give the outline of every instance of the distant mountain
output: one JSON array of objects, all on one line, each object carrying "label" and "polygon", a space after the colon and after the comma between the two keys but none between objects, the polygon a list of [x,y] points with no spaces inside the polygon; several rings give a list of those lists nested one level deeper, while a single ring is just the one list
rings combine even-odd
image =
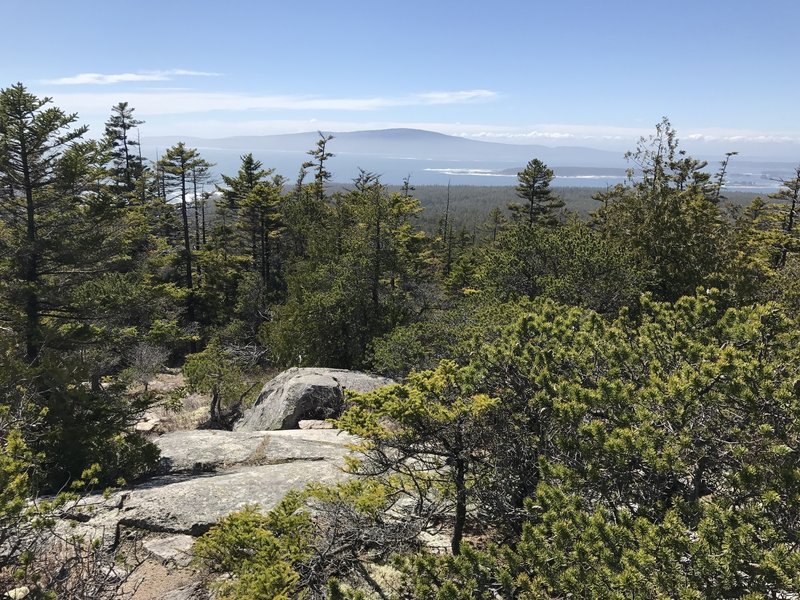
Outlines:
[{"label": "distant mountain", "polygon": [[[415,184],[445,184],[453,178],[455,183],[509,185],[515,184],[516,174],[531,159],[538,158],[555,170],[556,178],[555,185],[590,185],[603,187],[624,180],[627,164],[622,153],[577,146],[520,145],[473,140],[424,130],[400,128],[349,132],[322,132],[334,136],[328,148],[336,156],[328,163],[335,181],[346,182],[356,176],[360,168],[380,174],[385,183],[398,183],[409,174]],[[291,180],[296,176],[302,163],[307,159],[306,152],[315,147],[320,132],[306,132],[293,134],[227,137],[214,139],[182,136],[168,136],[144,138],[141,145],[148,156],[154,157],[179,141],[198,149],[205,158],[215,163],[217,173],[233,173],[238,169],[240,155],[251,152],[266,165]],[[775,186],[770,180],[777,174],[791,172],[791,163],[741,163],[740,167],[734,160],[728,178],[746,187]]]},{"label": "distant mountain", "polygon": [[[576,166],[617,167],[624,166],[624,159],[620,153],[581,147],[551,147],[540,145],[518,145],[472,140],[419,129],[387,129],[349,132],[322,132],[334,136],[330,149],[337,154],[376,156],[385,158],[425,160],[445,160],[502,162],[511,161],[525,165],[531,158],[537,158],[553,166]],[[205,138],[170,136],[142,139],[143,146],[167,147],[181,140],[193,147],[206,149],[235,150],[241,152],[304,152],[314,147],[319,137],[319,132],[259,136],[243,136],[209,139]]]}]

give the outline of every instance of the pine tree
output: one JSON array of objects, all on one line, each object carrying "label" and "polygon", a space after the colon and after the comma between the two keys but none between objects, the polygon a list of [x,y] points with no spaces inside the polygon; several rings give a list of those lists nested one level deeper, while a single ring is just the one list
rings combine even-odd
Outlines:
[{"label": "pine tree", "polygon": [[781,180],[781,186],[778,192],[769,197],[777,201],[781,207],[782,216],[781,228],[786,238],[779,251],[779,255],[776,259],[776,266],[782,267],[786,264],[788,253],[800,251],[800,241],[797,235],[797,221],[800,217],[798,203],[800,203],[800,165],[795,170],[794,177],[789,179]]},{"label": "pine tree", "polygon": [[236,176],[221,175],[223,182],[226,187],[220,186],[216,188],[221,192],[223,199],[231,209],[237,209],[241,203],[253,190],[258,183],[264,181],[273,173],[274,169],[263,169],[263,162],[256,160],[253,156],[251,152],[240,157],[241,163]]},{"label": "pine tree", "polygon": [[270,278],[271,246],[271,236],[277,224],[276,210],[283,186],[283,180],[280,176],[271,178],[275,169],[264,169],[263,164],[250,153],[241,157],[241,164],[236,177],[223,175],[222,179],[227,187],[218,187],[227,206],[236,211],[236,227],[243,235],[241,243],[241,254],[249,252],[254,270],[258,272],[264,283]]},{"label": "pine tree", "polygon": [[119,355],[108,351],[108,340],[119,333],[121,318],[112,308],[113,285],[131,268],[130,259],[139,234],[129,221],[125,206],[108,183],[108,154],[103,143],[80,140],[87,128],[74,126],[77,117],[49,105],[50,98],[37,98],[19,84],[0,91],[0,261],[0,312],[14,349],[0,371],[1,380],[8,363],[16,362],[22,371],[13,377],[19,382],[19,394],[26,396],[39,412],[37,419],[22,429],[36,456],[43,456],[36,484],[62,485],[67,478],[77,476],[93,463],[100,462],[111,481],[127,469],[120,465],[129,459],[136,463],[141,441],[130,430],[131,420],[142,407],[116,391],[102,389],[98,382]]},{"label": "pine tree", "polygon": [[22,314],[22,328],[28,362],[39,362],[47,337],[42,321],[44,313],[53,308],[50,304],[52,286],[48,285],[52,273],[63,273],[63,268],[70,262],[79,260],[80,256],[64,256],[63,242],[68,241],[64,220],[68,215],[75,214],[74,195],[65,196],[54,192],[56,187],[63,187],[66,182],[59,179],[62,162],[70,147],[86,133],[87,127],[73,128],[78,115],[64,113],[61,109],[49,106],[51,98],[39,98],[27,92],[22,83],[0,90],[0,214],[3,226],[2,247],[13,257],[11,277],[3,278],[5,291],[13,312]]},{"label": "pine tree", "polygon": [[307,152],[313,159],[303,164],[303,169],[309,168],[313,169],[314,183],[314,193],[318,201],[324,201],[325,195],[324,184],[331,179],[332,175],[327,169],[326,162],[335,155],[327,150],[327,144],[335,137],[330,134],[323,134],[320,130],[318,139],[316,144],[316,148]]},{"label": "pine tree", "polygon": [[127,102],[120,102],[112,108],[112,114],[105,126],[106,139],[111,148],[111,158],[113,166],[113,172],[112,176],[117,186],[129,193],[134,191],[143,174],[144,166],[142,156],[137,150],[139,146],[138,139],[134,140],[129,132],[145,122],[133,117],[133,108],[129,106]]},{"label": "pine tree", "polygon": [[[283,215],[286,226],[292,258],[306,258],[320,251],[325,251],[325,241],[320,245],[318,237],[319,225],[330,217],[330,208],[327,202],[324,185],[332,176],[326,167],[327,161],[335,155],[327,150],[327,145],[334,137],[330,135],[325,135],[320,132],[320,138],[316,144],[316,148],[307,152],[313,159],[302,164],[293,191],[284,204]],[[313,183],[305,183],[309,169],[313,169],[314,179]]]},{"label": "pine tree", "polygon": [[189,195],[189,185],[192,180],[192,174],[199,169],[208,168],[209,163],[200,157],[196,149],[187,148],[182,141],[168,149],[159,162],[159,166],[163,172],[167,190],[176,193],[176,199],[180,199],[180,203],[183,237],[183,259],[185,278],[185,285],[188,291],[187,296],[187,318],[190,323],[194,323],[196,319],[196,304],[193,268],[193,251],[191,241],[188,211]]},{"label": "pine tree", "polygon": [[288,278],[287,303],[275,309],[275,319],[269,324],[271,344],[280,361],[291,361],[300,356],[304,362],[349,367],[362,364],[367,346],[372,338],[385,332],[408,318],[411,297],[418,282],[425,276],[421,258],[424,247],[424,236],[412,226],[411,219],[421,209],[416,198],[398,193],[390,194],[374,174],[362,171],[354,182],[354,189],[334,195],[332,205],[322,205],[324,218],[307,222],[309,239],[313,241],[306,256],[296,260]]},{"label": "pine tree", "polygon": [[533,159],[527,165],[524,170],[518,173],[517,177],[519,182],[515,189],[517,196],[526,201],[526,204],[510,204],[509,207],[515,220],[532,225],[536,223],[548,225],[555,223],[557,218],[556,211],[564,206],[564,201],[554,195],[549,186],[554,176],[554,172],[538,159]]},{"label": "pine tree", "polygon": [[656,134],[640,140],[636,150],[626,155],[636,168],[629,170],[629,181],[624,185],[619,185],[596,197],[605,204],[594,216],[604,236],[617,240],[640,256],[643,266],[655,273],[652,290],[659,298],[673,300],[694,292],[697,287],[717,287],[721,285],[719,274],[728,260],[726,240],[729,228],[718,202],[718,183],[711,182],[711,175],[704,170],[706,163],[692,158],[679,148],[677,134],[666,118],[656,125]]}]

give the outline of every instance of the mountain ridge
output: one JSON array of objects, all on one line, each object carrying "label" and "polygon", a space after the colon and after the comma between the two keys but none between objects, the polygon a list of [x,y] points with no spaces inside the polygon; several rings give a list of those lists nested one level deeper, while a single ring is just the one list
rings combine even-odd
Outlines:
[{"label": "mountain ridge", "polygon": [[330,145],[333,152],[370,155],[398,158],[408,158],[409,153],[413,152],[412,158],[421,159],[512,161],[516,163],[524,159],[523,165],[534,156],[557,166],[575,166],[573,162],[590,160],[593,166],[619,166],[624,164],[623,153],[580,146],[551,146],[527,144],[516,144],[479,140],[473,140],[432,131],[412,128],[375,129],[344,132],[312,131],[285,134],[230,136],[211,138],[172,135],[143,138],[142,144],[151,146],[170,145],[180,140],[197,147],[254,152],[261,150],[289,152],[304,152],[313,148],[321,134],[334,136]]},{"label": "mountain ridge", "polygon": [[[335,181],[348,182],[362,169],[379,174],[384,182],[398,184],[407,177],[420,184],[445,184],[454,176],[459,183],[485,185],[489,179],[503,185],[514,185],[516,173],[533,158],[537,158],[561,175],[568,171],[568,179],[574,184],[603,186],[624,181],[625,170],[632,165],[624,158],[624,153],[581,146],[550,146],[530,144],[516,144],[472,139],[416,128],[392,128],[341,132],[313,131],[283,134],[234,136],[211,138],[172,135],[142,138],[142,149],[153,156],[180,141],[198,149],[205,158],[216,164],[216,173],[234,173],[238,169],[241,155],[251,153],[266,166],[287,178],[293,178],[306,160],[308,151],[315,148],[321,134],[334,136],[326,148],[334,155],[327,163]],[[774,179],[791,175],[793,164],[749,160],[742,156],[731,162],[727,179],[739,186],[755,188],[775,188]],[[718,161],[712,157],[709,161],[709,170],[714,170]]]}]

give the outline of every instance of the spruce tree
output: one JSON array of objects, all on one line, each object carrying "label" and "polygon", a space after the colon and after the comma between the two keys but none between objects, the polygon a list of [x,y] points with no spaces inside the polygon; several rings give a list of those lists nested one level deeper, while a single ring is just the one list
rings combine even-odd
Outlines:
[{"label": "spruce tree", "polygon": [[68,264],[79,260],[81,255],[65,256],[63,242],[70,240],[63,222],[78,208],[71,201],[81,198],[54,193],[57,187],[63,187],[65,182],[59,179],[62,161],[72,145],[86,133],[87,127],[73,127],[78,115],[64,113],[61,109],[49,106],[50,98],[38,98],[28,92],[22,83],[0,90],[0,217],[2,221],[2,244],[4,251],[13,257],[10,276],[3,278],[3,296],[10,301],[10,313],[21,317],[18,322],[25,342],[25,353],[29,363],[37,362],[47,338],[42,321],[44,313],[54,308],[50,303],[53,273],[63,273]]},{"label": "spruce tree", "polygon": [[[125,318],[111,308],[111,297],[118,293],[122,274],[130,269],[131,248],[136,244],[138,234],[128,221],[125,207],[108,183],[108,155],[102,143],[80,140],[87,128],[74,126],[78,118],[50,105],[50,98],[37,98],[19,84],[0,91],[0,257],[0,309],[4,337],[12,340],[0,374],[0,379],[8,375],[7,364],[17,363],[20,373],[13,375],[19,386],[19,395],[28,398],[38,416],[21,429],[40,464],[36,484],[61,486],[67,478],[76,477],[94,462],[102,463],[107,482],[128,471],[122,464],[130,459],[136,464],[142,441],[128,428],[142,406],[113,389],[103,389],[99,381],[117,359],[108,352],[110,338],[118,333]],[[16,401],[11,393],[9,405],[1,398],[0,406],[13,406]]]},{"label": "spruce tree", "polygon": [[180,199],[180,205],[183,239],[183,262],[185,278],[184,282],[188,292],[186,298],[187,318],[190,323],[194,323],[196,319],[196,304],[193,265],[193,251],[191,241],[188,211],[189,195],[189,186],[192,180],[192,173],[199,169],[208,167],[209,163],[200,157],[196,149],[188,148],[182,141],[168,149],[159,162],[160,167],[164,174],[167,190],[176,194],[175,199]]},{"label": "spruce tree", "polygon": [[526,204],[510,204],[509,208],[515,220],[525,222],[529,225],[538,224],[549,225],[555,223],[557,218],[556,211],[564,206],[564,201],[557,197],[550,188],[550,184],[555,174],[540,159],[533,159],[527,165],[524,170],[518,173],[517,177],[519,182],[515,189],[517,196],[524,200]]},{"label": "spruce tree", "polygon": [[138,139],[134,140],[129,132],[145,122],[133,117],[133,108],[129,106],[127,102],[120,102],[112,108],[112,114],[105,125],[105,132],[107,143],[109,144],[112,164],[112,176],[116,185],[128,193],[135,191],[137,182],[142,178],[144,167],[142,157],[137,150],[139,146]]}]

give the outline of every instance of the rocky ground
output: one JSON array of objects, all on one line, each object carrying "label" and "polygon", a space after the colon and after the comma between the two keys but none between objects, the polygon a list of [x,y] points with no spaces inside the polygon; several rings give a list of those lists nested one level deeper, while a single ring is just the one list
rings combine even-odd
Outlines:
[{"label": "rocky ground", "polygon": [[[201,584],[204,574],[191,559],[191,543],[226,515],[253,503],[268,511],[290,490],[304,488],[309,483],[334,483],[347,477],[341,468],[354,438],[319,420],[309,419],[341,406],[345,389],[369,390],[392,382],[360,373],[320,369],[291,369],[266,384],[254,407],[247,412],[235,431],[195,429],[208,417],[208,399],[197,394],[180,399],[178,409],[157,408],[146,414],[136,428],[149,433],[162,453],[157,474],[137,485],[105,495],[85,497],[62,524],[64,531],[98,539],[109,549],[120,549],[130,557],[137,557],[137,566],[129,574],[124,590],[135,600],[183,600],[207,598],[207,592]],[[177,372],[160,375],[148,386],[165,394],[181,388],[184,380]]]},{"label": "rocky ground", "polygon": [[223,517],[248,505],[257,504],[264,510],[273,508],[288,491],[302,488],[310,482],[334,483],[346,477],[341,468],[353,437],[334,429],[307,429],[278,431],[238,432],[207,430],[179,431],[164,434],[155,440],[161,451],[160,474],[130,489],[120,490],[108,496],[89,496],[70,513],[71,519],[64,524],[71,532],[102,540],[104,545],[109,548],[137,543],[144,560],[133,572],[128,590],[136,589],[133,599],[163,598],[165,594],[197,580],[199,573],[191,562],[191,546],[195,537],[202,534]]}]

